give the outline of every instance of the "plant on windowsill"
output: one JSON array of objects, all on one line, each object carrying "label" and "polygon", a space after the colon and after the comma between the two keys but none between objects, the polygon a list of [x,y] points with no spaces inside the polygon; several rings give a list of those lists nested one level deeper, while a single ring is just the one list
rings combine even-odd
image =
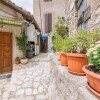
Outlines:
[{"label": "plant on windowsill", "polygon": [[88,58],[86,54],[87,50],[91,44],[92,43],[93,43],[99,40],[100,38],[99,33],[98,35],[98,31],[93,31],[88,33],[88,31],[84,30],[78,30],[77,35],[77,48],[80,49],[80,52],[76,53],[71,53],[67,54],[68,64],[70,74],[71,73],[79,75],[84,75],[85,74],[83,70],[82,71],[83,66],[88,65]]},{"label": "plant on windowsill", "polygon": [[98,43],[96,43],[91,45],[89,50],[87,51],[87,55],[89,59],[89,61],[91,64],[92,65],[87,65],[83,67],[83,70],[86,74],[88,81],[88,87],[94,94],[100,98],[100,42]]},{"label": "plant on windowsill", "polygon": [[28,58],[27,60],[26,56],[27,42],[27,35],[25,33],[25,29],[23,29],[20,35],[21,36],[16,36],[16,39],[17,45],[20,51],[21,49],[23,56],[21,59],[21,63],[23,64],[27,64],[28,62]]},{"label": "plant on windowsill", "polygon": [[20,59],[21,58],[17,57],[15,59],[15,64],[20,64]]}]

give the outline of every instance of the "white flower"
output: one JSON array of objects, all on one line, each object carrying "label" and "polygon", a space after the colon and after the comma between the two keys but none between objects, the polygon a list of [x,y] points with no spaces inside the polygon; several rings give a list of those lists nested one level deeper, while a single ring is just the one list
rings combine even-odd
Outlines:
[{"label": "white flower", "polygon": [[93,54],[97,54],[97,51],[94,51]]},{"label": "white flower", "polygon": [[94,59],[98,57],[96,54],[95,56],[93,56]]}]

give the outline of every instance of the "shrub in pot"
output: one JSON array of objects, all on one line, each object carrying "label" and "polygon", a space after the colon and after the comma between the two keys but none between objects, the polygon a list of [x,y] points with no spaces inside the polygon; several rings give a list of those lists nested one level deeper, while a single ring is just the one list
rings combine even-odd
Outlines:
[{"label": "shrub in pot", "polygon": [[19,35],[21,36],[16,36],[16,39],[17,45],[19,48],[20,51],[21,49],[23,56],[21,59],[21,63],[23,64],[27,64],[28,62],[28,58],[27,60],[26,56],[27,42],[27,35],[25,33],[25,29],[23,29],[21,34]]},{"label": "shrub in pot", "polygon": [[61,42],[62,44],[60,57],[61,65],[66,66],[67,66],[67,58],[66,54],[67,50],[67,38],[64,38]]},{"label": "shrub in pot", "polygon": [[88,82],[88,86],[91,91],[100,98],[100,42],[99,44],[97,43],[95,44],[90,46],[90,48],[87,53],[87,54],[89,58],[89,63],[90,61],[91,65],[84,66],[83,69],[83,70],[86,74]]},{"label": "shrub in pot", "polygon": [[15,59],[15,64],[20,64],[20,59],[21,58],[17,57]]},{"label": "shrub in pot", "polygon": [[86,54],[87,50],[91,44],[92,43],[93,43],[98,40],[100,36],[98,38],[98,33],[95,31],[88,33],[88,31],[84,30],[78,30],[77,35],[77,47],[79,50],[79,52],[77,53],[71,53],[67,54],[68,64],[69,72],[74,73],[72,74],[83,75],[85,74],[83,70],[82,71],[83,66],[88,65],[88,58]]},{"label": "shrub in pot", "polygon": [[62,38],[60,35],[56,34],[55,39],[53,41],[53,45],[55,49],[56,47],[56,50],[60,52],[60,57],[61,65],[67,65],[67,59],[65,53],[66,45],[66,41],[67,39],[66,38]]},{"label": "shrub in pot", "polygon": [[[65,26],[63,19],[60,17],[58,17],[58,21],[56,26],[55,27],[54,31],[52,33],[53,37],[52,35],[53,45],[53,47],[57,50],[55,51],[60,52],[60,58],[60,59],[63,58],[61,59],[65,58],[65,54],[63,53],[61,53],[63,50],[60,50],[64,48],[62,46],[64,45],[63,42],[65,39],[65,37],[69,36],[68,35],[68,28],[66,24]],[[65,65],[67,64],[64,64],[63,59],[62,61],[62,65]]]}]

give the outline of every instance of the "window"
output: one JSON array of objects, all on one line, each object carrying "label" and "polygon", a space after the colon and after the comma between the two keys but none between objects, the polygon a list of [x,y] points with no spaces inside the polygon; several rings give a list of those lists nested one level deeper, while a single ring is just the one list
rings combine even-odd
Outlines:
[{"label": "window", "polygon": [[88,0],[78,0],[77,4],[78,8],[78,27],[81,29],[89,30],[89,25],[90,27],[89,23],[89,20],[91,16],[90,10],[91,12],[90,1]]},{"label": "window", "polygon": [[46,14],[45,15],[45,33],[50,33],[52,30],[52,14],[50,13]]}]

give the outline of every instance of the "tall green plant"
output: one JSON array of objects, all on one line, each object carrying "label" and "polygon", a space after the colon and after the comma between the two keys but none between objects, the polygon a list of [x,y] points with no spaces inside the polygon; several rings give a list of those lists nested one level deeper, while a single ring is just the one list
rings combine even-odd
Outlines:
[{"label": "tall green plant", "polygon": [[56,50],[57,51],[61,51],[62,46],[63,44],[62,43],[63,39],[60,35],[56,34],[53,41],[53,45]]},{"label": "tall green plant", "polygon": [[100,31],[96,30],[89,32],[86,30],[78,30],[77,33],[78,46],[80,50],[86,52],[87,50],[90,46],[92,44],[99,40],[100,40]]},{"label": "tall green plant", "polygon": [[27,43],[27,35],[25,34],[25,30],[23,30],[20,35],[21,36],[16,36],[16,39],[17,45],[19,49],[20,50],[21,50],[23,54],[23,58],[27,57],[26,56]]},{"label": "tall green plant", "polygon": [[76,52],[77,48],[77,39],[73,37],[69,37],[67,38],[67,42],[66,47],[67,45],[66,51],[71,53],[72,52]]},{"label": "tall green plant", "polygon": [[61,36],[62,38],[66,38],[64,37],[68,36],[68,29],[67,24],[66,26],[62,18],[60,17],[58,17],[58,20],[57,25],[56,25],[54,30],[52,34],[55,36],[55,34],[57,34]]}]

